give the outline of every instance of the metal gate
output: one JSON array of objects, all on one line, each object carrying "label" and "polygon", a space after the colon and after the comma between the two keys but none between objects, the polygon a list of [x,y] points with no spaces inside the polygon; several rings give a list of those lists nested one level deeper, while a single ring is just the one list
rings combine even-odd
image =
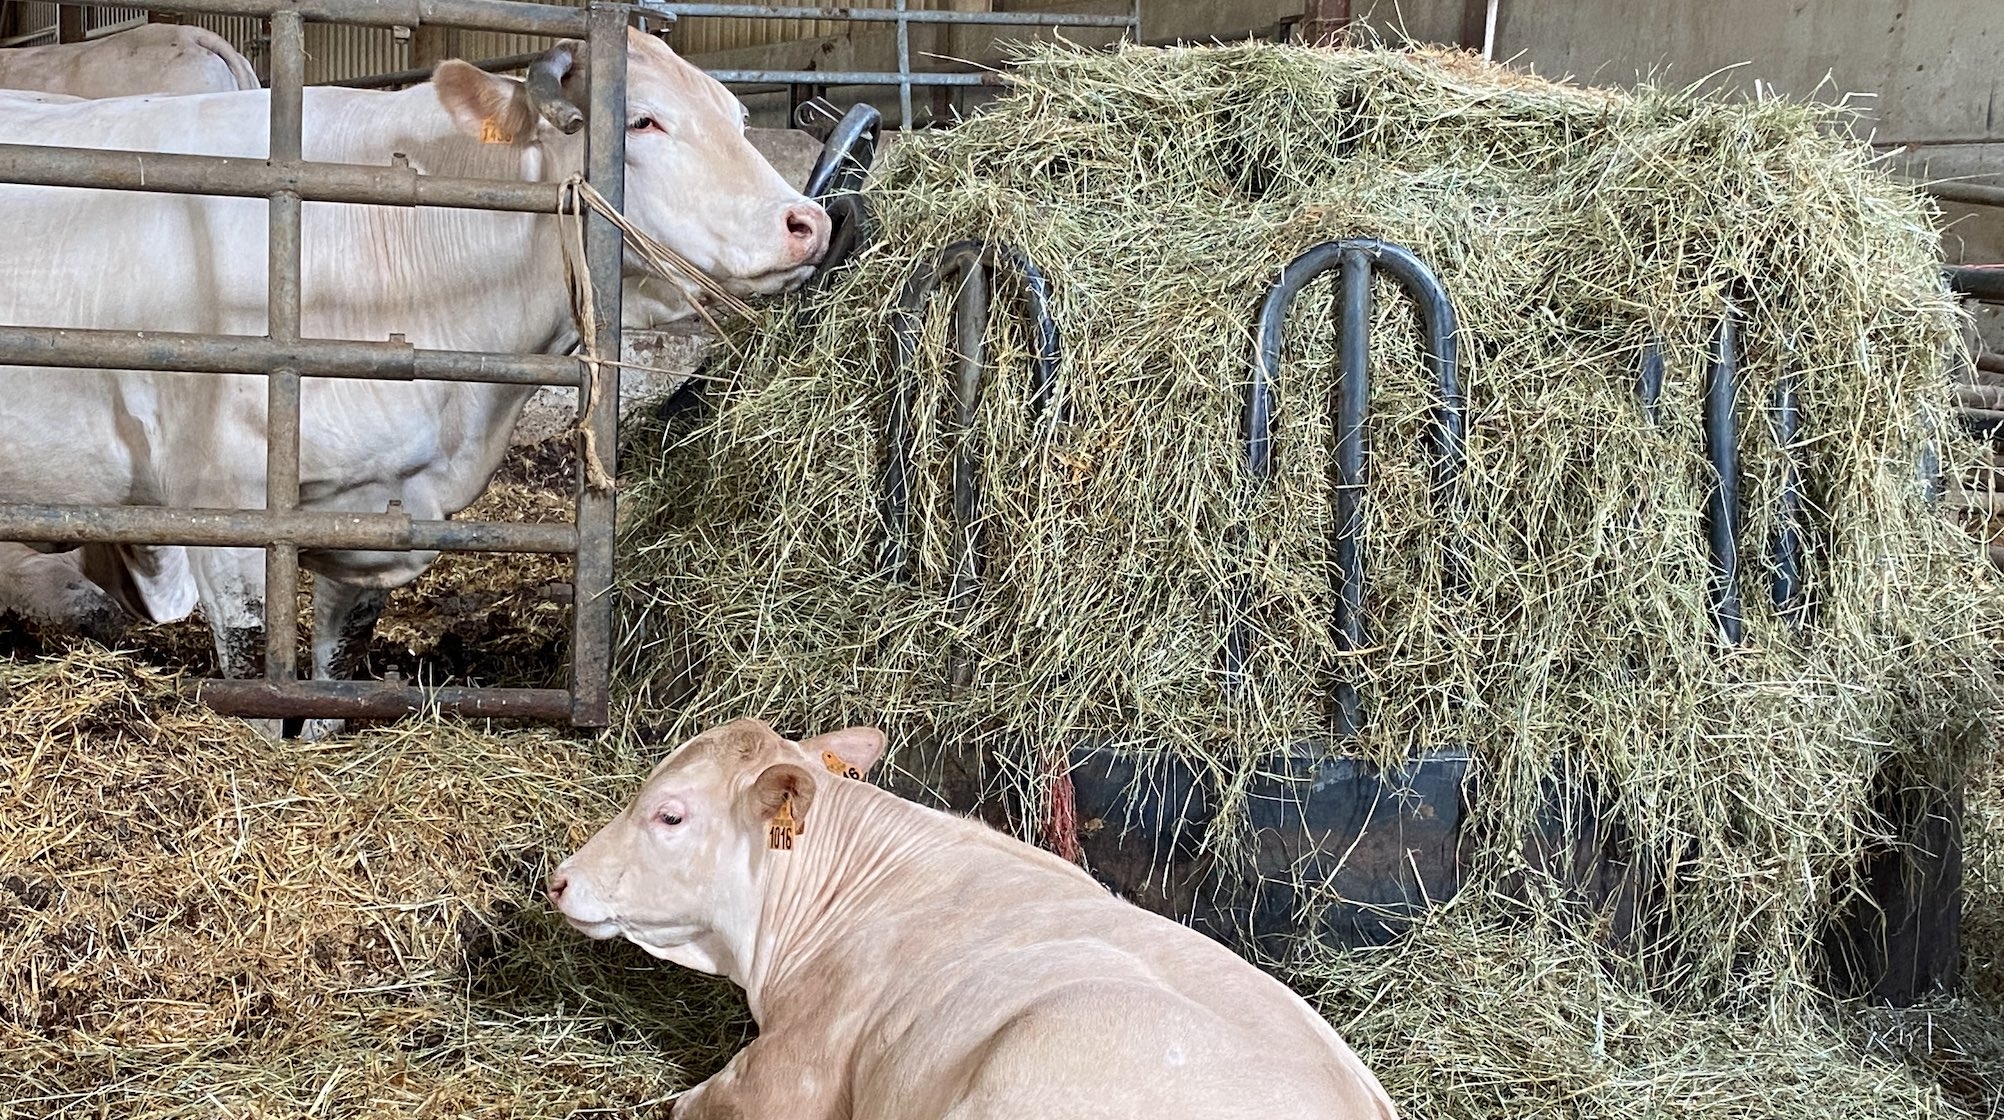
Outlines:
[{"label": "metal gate", "polygon": [[[627,6],[603,2],[579,9],[499,0],[163,0],[156,10],[269,19],[271,29],[270,154],[264,160],[0,144],[0,182],[268,199],[268,328],[265,337],[0,326],[0,364],[263,376],[268,390],[266,507],[263,511],[0,504],[0,541],[72,544],[116,543],[265,549],[264,679],[199,681],[200,698],[222,712],[257,717],[391,718],[421,710],[556,720],[593,728],[608,724],[614,498],[578,482],[574,525],[415,520],[395,506],[376,513],[317,512],[299,509],[299,406],[302,377],[576,386],[590,409],[582,421],[608,460],[616,444],[617,366],[607,368],[611,391],[587,392],[588,364],[573,357],[417,349],[396,335],[383,342],[301,338],[301,206],[304,201],[558,214],[563,206],[561,183],[463,179],[419,174],[406,165],[372,166],[308,162],[300,157],[305,22],[411,29],[427,25],[583,39],[589,42],[588,182],[615,208],[622,205]],[[412,688],[384,682],[299,680],[295,663],[298,560],[300,549],[517,552],[570,555],[575,560],[569,689]],[[592,211],[584,234],[596,313],[595,352],[619,355],[621,233],[605,216]]]}]

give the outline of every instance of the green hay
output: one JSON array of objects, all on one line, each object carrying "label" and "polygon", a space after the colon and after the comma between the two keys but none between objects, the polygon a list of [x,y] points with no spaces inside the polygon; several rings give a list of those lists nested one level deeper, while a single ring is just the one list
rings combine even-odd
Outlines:
[{"label": "green hay", "polygon": [[[1598,957],[1628,994],[1793,1036],[1818,1069],[1832,1069],[1819,934],[1829,915],[1857,898],[1862,855],[1897,840],[1906,802],[1875,802],[1874,791],[1952,782],[1987,731],[1993,696],[1979,628],[1983,558],[1928,502],[1914,464],[1932,447],[1954,468],[1974,454],[1950,424],[1946,366],[1956,312],[1938,277],[1933,213],[1818,107],[1655,89],[1620,94],[1558,86],[1457,55],[1253,47],[1028,54],[1009,96],[951,131],[905,138],[885,158],[869,195],[882,227],[875,247],[798,318],[777,313],[737,339],[704,426],[637,433],[627,450],[623,683],[632,717],[683,732],[751,711],[798,732],[862,721],[885,725],[921,789],[951,753],[989,750],[1031,807],[1041,762],[1088,742],[1175,752],[1205,772],[1224,810],[1205,843],[1226,861],[1247,854],[1235,801],[1267,751],[1328,735],[1328,685],[1339,672],[1358,683],[1369,721],[1349,751],[1384,762],[1443,745],[1472,749],[1481,781],[1466,931],[1523,925],[1500,901],[1550,778],[1576,792],[1558,809],[1578,835],[1591,811],[1635,840],[1645,883],[1666,893],[1661,937]],[[1239,429],[1255,308],[1279,265],[1318,241],[1378,235],[1411,247],[1438,272],[1460,310],[1470,437],[1459,499],[1432,493],[1424,444],[1431,404],[1409,308],[1379,286],[1366,531],[1371,650],[1339,661],[1328,638],[1328,407],[1335,362],[1327,293],[1299,302],[1280,391],[1277,475],[1258,495],[1243,486]],[[1028,413],[1024,339],[1000,329],[977,442],[990,559],[980,598],[965,620],[950,607],[950,383],[935,309],[915,392],[915,580],[877,576],[890,309],[921,255],[966,236],[1020,247],[1049,273],[1064,344],[1065,425],[1041,428]],[[1747,641],[1722,653],[1709,614],[1700,390],[1707,346],[1728,296],[1745,316],[1741,403]],[[1800,378],[1813,614],[1797,624],[1769,606],[1767,559],[1783,462],[1763,408],[1785,368]],[[1510,1032],[1541,956],[1484,964],[1467,1037]],[[1240,578],[1257,588],[1254,688],[1236,695],[1222,688],[1223,607]],[[1633,386],[1650,334],[1662,337],[1668,375],[1660,427],[1644,423]],[[1441,972],[1477,935],[1416,939],[1394,959],[1413,975]],[[1539,904],[1540,921],[1589,943],[1603,915]],[[979,667],[974,687],[951,688],[946,668],[964,649]],[[1869,1084],[1817,1088],[1840,1114]],[[1445,552],[1468,569],[1461,592],[1444,591]],[[1577,1115],[1555,1097],[1508,1115]]]},{"label": "green hay", "polygon": [[100,652],[38,664],[0,662],[0,998],[0,1117],[560,1117],[600,1109],[627,1116],[660,1115],[665,1097],[718,1068],[748,1037],[741,1004],[728,985],[650,963],[630,947],[589,942],[564,925],[540,898],[548,868],[607,818],[629,792],[640,757],[533,732],[494,736],[458,724],[417,722],[332,745],[276,744],[178,697],[170,680]]}]

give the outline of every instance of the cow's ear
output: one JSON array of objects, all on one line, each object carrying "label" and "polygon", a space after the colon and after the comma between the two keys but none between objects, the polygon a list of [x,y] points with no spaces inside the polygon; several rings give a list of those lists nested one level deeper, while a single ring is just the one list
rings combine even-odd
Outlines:
[{"label": "cow's ear", "polygon": [[816,787],[814,775],[801,765],[783,762],[766,767],[754,781],[746,796],[751,816],[760,828],[768,833],[768,848],[791,849],[793,837],[803,834]]},{"label": "cow's ear", "polygon": [[435,68],[432,81],[440,103],[460,130],[485,142],[511,144],[533,140],[538,117],[523,83],[489,74],[462,60],[446,60]]},{"label": "cow's ear", "polygon": [[886,748],[886,736],[879,728],[857,726],[822,734],[802,741],[801,746],[811,754],[824,759],[824,765],[833,772],[843,772],[827,761],[831,755],[853,773],[844,773],[844,776],[862,778],[880,760]]}]

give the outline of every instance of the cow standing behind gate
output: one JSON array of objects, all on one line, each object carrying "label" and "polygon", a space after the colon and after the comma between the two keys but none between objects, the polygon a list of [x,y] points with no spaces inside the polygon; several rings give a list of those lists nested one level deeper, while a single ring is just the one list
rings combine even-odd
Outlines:
[{"label": "cow standing behind gate", "polygon": [[[0,185],[0,322],[61,327],[256,335],[266,332],[266,219],[262,200]],[[419,348],[562,354],[575,344],[560,219],[547,215],[306,203],[302,227],[302,330],[309,337],[378,341],[397,333]],[[0,502],[262,509],[266,390],[261,377],[0,367]],[[744,137],[745,111],[725,89],[651,37],[629,35],[625,211],[628,219],[739,295],[771,294],[799,285],[826,251],[828,217],[785,182]],[[394,501],[415,519],[441,519],[473,503],[496,470],[531,386],[309,378],[301,391],[300,507],[378,514]],[[304,91],[303,148],[307,160],[386,165],[400,152],[419,173],[522,181],[559,181],[582,168],[583,140],[547,125],[526,84],[455,61],[440,64],[432,82],[395,93],[320,87]],[[263,552],[238,548],[129,548],[104,578],[64,592],[55,623],[88,625],[116,601],[157,622],[185,616],[199,596],[225,676],[254,676],[262,644]],[[170,98],[46,103],[20,96],[0,103],[0,142],[266,158],[268,93],[242,92]],[[313,551],[300,557],[314,578],[313,675],[324,679],[351,675],[390,590],[416,579],[436,553]],[[575,100],[579,43],[564,42],[536,62]],[[630,305],[658,324],[694,315],[694,308],[654,287]],[[0,602],[34,593],[0,568]],[[628,290],[644,276],[629,256]]]}]

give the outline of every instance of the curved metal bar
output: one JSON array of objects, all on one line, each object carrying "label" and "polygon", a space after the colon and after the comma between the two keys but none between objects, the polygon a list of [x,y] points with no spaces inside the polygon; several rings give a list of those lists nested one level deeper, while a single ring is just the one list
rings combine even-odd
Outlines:
[{"label": "curved metal bar", "polygon": [[991,259],[1014,269],[1024,289],[1025,309],[1028,313],[1034,333],[1031,409],[1033,417],[1042,419],[1050,409],[1057,391],[1061,348],[1059,332],[1050,310],[1049,283],[1042,271],[1019,250],[1003,246],[992,253]]},{"label": "curved metal bar", "polygon": [[1706,531],[1714,572],[1713,603],[1715,617],[1725,643],[1736,647],[1743,638],[1743,608],[1739,590],[1740,482],[1737,424],[1735,414],[1735,380],[1739,363],[1739,329],[1737,312],[1730,307],[1721,318],[1707,372],[1705,423],[1707,455],[1715,473],[1715,485],[1707,502]]},{"label": "curved metal bar", "polygon": [[825,141],[822,151],[808,177],[802,193],[814,200],[824,202],[835,193],[859,190],[867,176],[873,159],[881,125],[881,113],[867,103],[857,103],[850,108]]},{"label": "curved metal bar", "polygon": [[[1432,271],[1407,248],[1378,238],[1355,238],[1315,245],[1288,263],[1261,302],[1253,372],[1243,417],[1247,475],[1255,489],[1271,477],[1273,394],[1282,357],[1285,320],[1294,299],[1307,284],[1333,270],[1342,270],[1340,349],[1341,364],[1336,397],[1335,591],[1334,634],[1339,651],[1347,653],[1363,649],[1362,496],[1365,482],[1364,427],[1368,408],[1370,281],[1373,270],[1387,271],[1416,305],[1427,341],[1427,362],[1438,394],[1432,437],[1436,488],[1450,494],[1465,458],[1465,402],[1458,380],[1458,322],[1450,299]],[[1243,584],[1233,594],[1225,648],[1227,688],[1241,687],[1247,675],[1251,589]],[[1361,725],[1355,685],[1340,679],[1334,687],[1337,732],[1347,737]],[[1460,573],[1451,556],[1448,561],[1452,584]],[[1244,525],[1234,530],[1242,544],[1248,539]]]},{"label": "curved metal bar", "polygon": [[861,192],[835,195],[823,204],[832,221],[828,246],[821,261],[802,287],[816,292],[870,240],[871,216],[867,201]]},{"label": "curved metal bar", "polygon": [[[1055,418],[1062,341],[1050,310],[1049,285],[1044,273],[1019,250],[971,239],[952,243],[918,266],[902,291],[892,321],[897,370],[886,423],[886,466],[881,502],[886,535],[881,574],[909,579],[912,559],[909,540],[913,400],[916,394],[914,367],[923,329],[923,307],[941,285],[958,278],[952,334],[948,344],[955,361],[955,418],[963,438],[955,453],[953,496],[958,536],[950,601],[962,609],[972,604],[981,572],[981,542],[975,525],[979,499],[978,457],[968,436],[977,420],[987,361],[985,334],[991,306],[993,275],[999,265],[1014,273],[1022,288],[1024,314],[1035,337],[1030,405],[1034,418]],[[963,675],[963,666],[956,664],[955,677]]]}]

